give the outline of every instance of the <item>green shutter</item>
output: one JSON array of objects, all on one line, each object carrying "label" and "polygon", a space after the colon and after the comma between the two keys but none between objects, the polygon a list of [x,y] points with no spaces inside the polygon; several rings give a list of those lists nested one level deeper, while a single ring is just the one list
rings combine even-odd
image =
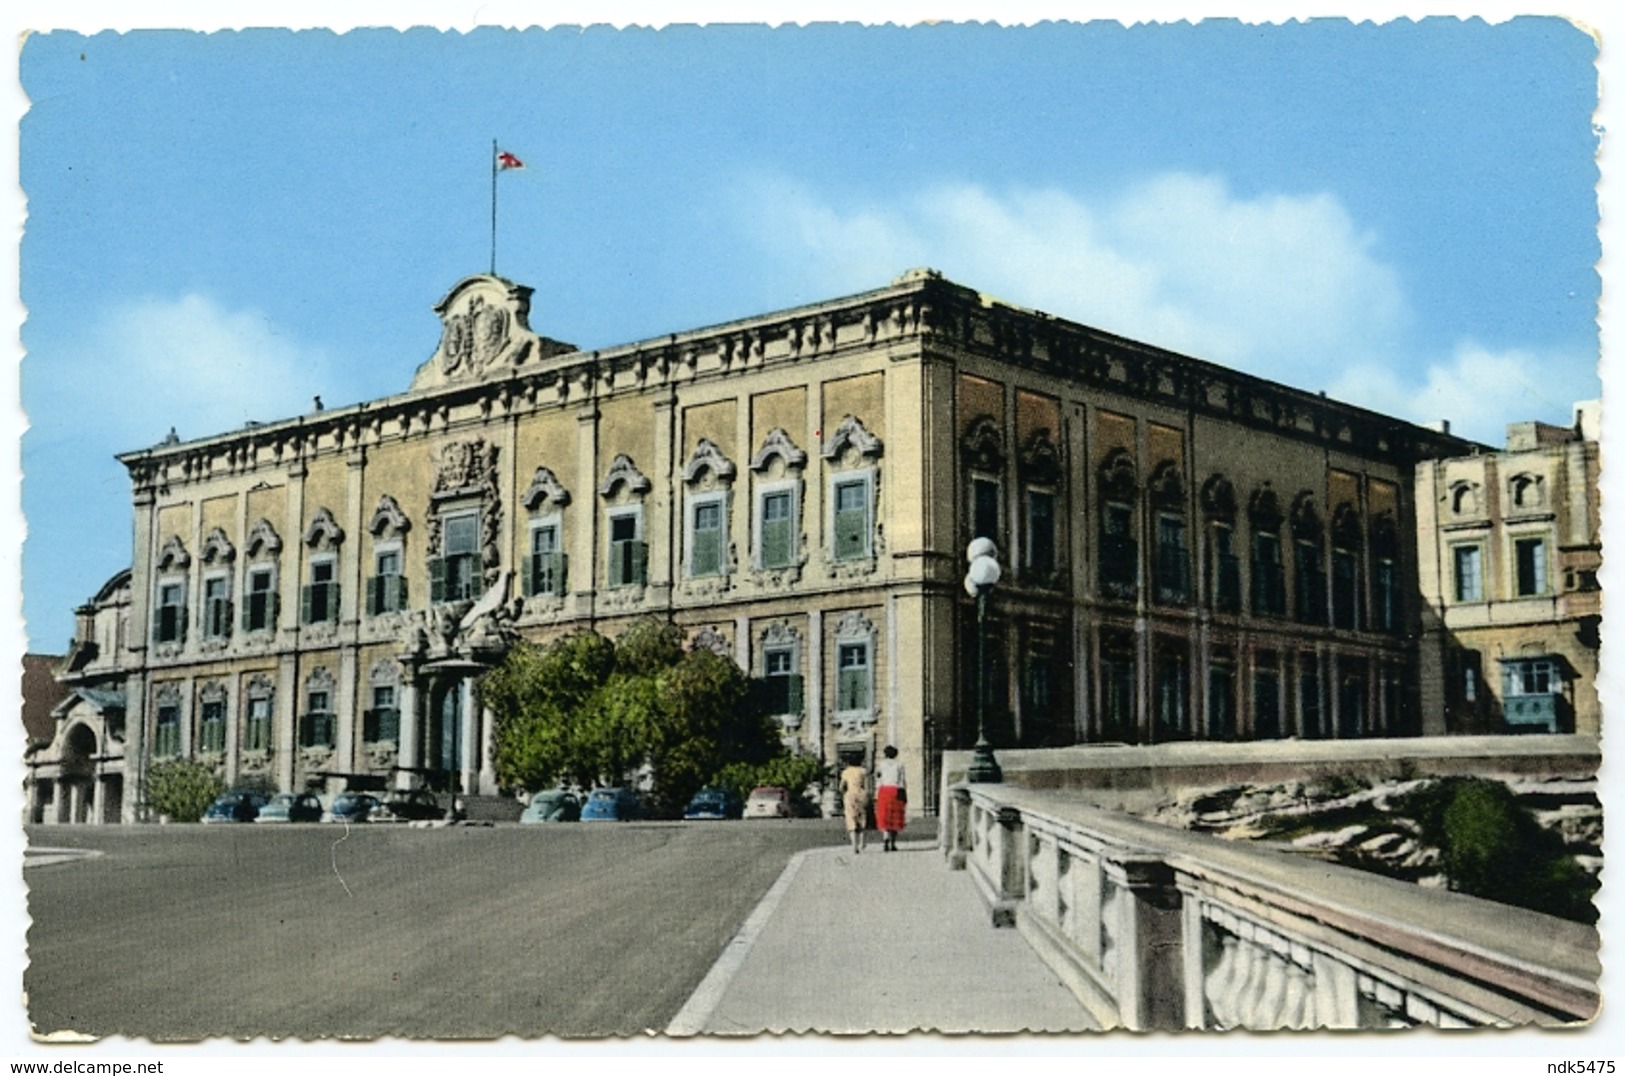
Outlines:
[{"label": "green shutter", "polygon": [[301,602],[300,623],[307,624],[311,623],[312,595],[313,586],[306,585],[301,588]]},{"label": "green shutter", "polygon": [[645,585],[646,578],[647,556],[647,543],[635,541],[631,543],[632,559],[632,569],[630,583],[637,586]]},{"label": "green shutter", "polygon": [[555,555],[557,567],[554,583],[554,595],[563,597],[568,591],[568,554],[559,553]]},{"label": "green shutter", "polygon": [[328,621],[336,623],[340,618],[340,610],[342,590],[341,584],[337,582],[327,584],[329,597],[328,610]]},{"label": "green shutter", "polygon": [[366,605],[368,613],[375,616],[384,611],[384,576],[375,575],[368,578],[367,585]]},{"label": "green shutter", "polygon": [[430,583],[430,601],[437,604],[446,601],[445,586],[445,561],[442,557],[430,558],[428,562]]},{"label": "green shutter", "polygon": [[803,710],[803,677],[797,673],[785,678],[787,682],[787,701],[785,713],[798,714]]},{"label": "green shutter", "polygon": [[709,576],[718,574],[720,570],[719,540],[721,532],[713,530],[708,531],[695,531],[693,535],[693,544],[690,569],[693,576]]},{"label": "green shutter", "polygon": [[767,568],[776,568],[789,566],[791,560],[790,537],[790,520],[777,520],[762,523],[762,565]]},{"label": "green shutter", "polygon": [[526,570],[521,573],[521,582],[522,596],[531,597],[540,591],[538,578],[541,572],[541,560],[542,554],[533,553],[528,556]]}]

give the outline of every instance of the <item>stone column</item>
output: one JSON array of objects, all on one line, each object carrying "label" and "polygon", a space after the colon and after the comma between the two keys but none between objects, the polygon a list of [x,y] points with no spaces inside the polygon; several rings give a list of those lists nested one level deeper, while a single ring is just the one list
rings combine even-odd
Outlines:
[{"label": "stone column", "polygon": [[479,757],[479,727],[481,719],[473,697],[473,677],[464,675],[453,689],[459,692],[460,698],[459,709],[461,716],[461,748],[460,785],[466,795],[477,791],[480,762]]},{"label": "stone column", "polygon": [[494,715],[491,710],[482,706],[479,709],[479,732],[477,740],[479,756],[479,775],[478,792],[482,795],[497,795],[499,790],[492,751],[493,745]]},{"label": "stone column", "polygon": [[1182,902],[1171,867],[1158,856],[1131,852],[1105,861],[1107,877],[1120,889],[1123,899],[1118,899],[1117,999],[1122,1026],[1131,1030],[1171,1030],[1186,1026],[1186,997]]},{"label": "stone column", "polygon": [[[130,823],[146,819],[138,818],[138,807],[145,800],[148,742],[146,733],[147,683],[145,674],[133,673],[125,679],[126,715],[126,778],[121,816],[123,822]],[[133,618],[138,614],[132,611],[132,635],[145,635],[142,630]],[[132,591],[132,608],[138,601]],[[145,616],[145,602],[139,615]]]},{"label": "stone column", "polygon": [[741,613],[735,617],[734,628],[734,655],[736,663],[747,677],[751,675],[752,665],[750,622],[749,615]]},{"label": "stone column", "polygon": [[347,642],[340,647],[336,687],[337,697],[332,704],[336,706],[335,721],[335,769],[346,773],[354,771],[356,740],[358,736],[357,717],[359,703],[357,650],[354,642]]},{"label": "stone column", "polygon": [[824,668],[822,611],[815,608],[807,611],[806,669],[804,687],[805,720],[807,732],[807,745],[810,752],[829,763],[834,761],[825,757],[823,748],[825,716],[823,702]]},{"label": "stone column", "polygon": [[68,794],[68,809],[66,821],[70,824],[80,824],[84,819],[85,783],[79,779],[74,779],[66,782]]},{"label": "stone column", "polygon": [[576,472],[571,512],[575,523],[569,528],[570,597],[575,615],[589,619],[593,616],[596,590],[601,586],[604,558],[599,549],[598,534],[603,507],[597,492],[601,479],[597,452],[598,408],[588,399],[576,410],[577,432]]},{"label": "stone column", "polygon": [[297,739],[297,726],[301,703],[297,673],[297,655],[286,652],[279,660],[275,710],[273,715],[275,752],[274,771],[278,789],[284,791],[292,790],[294,775],[294,763]]},{"label": "stone column", "polygon": [[[400,713],[397,750],[398,765],[404,769],[416,768],[420,763],[419,740],[419,722],[420,694],[417,684],[417,671],[408,666],[401,682],[399,703]],[[409,774],[398,774],[397,787],[409,787]]]},{"label": "stone column", "polygon": [[678,533],[681,529],[683,511],[676,487],[680,486],[681,450],[676,446],[675,393],[668,393],[656,399],[652,404],[655,454],[652,470],[646,472],[651,482],[651,488],[644,502],[644,540],[650,551],[646,564],[646,602],[665,605],[680,574]]}]

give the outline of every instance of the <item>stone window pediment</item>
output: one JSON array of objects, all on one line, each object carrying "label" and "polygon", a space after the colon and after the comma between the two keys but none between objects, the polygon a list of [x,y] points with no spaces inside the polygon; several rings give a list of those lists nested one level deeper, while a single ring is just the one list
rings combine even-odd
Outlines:
[{"label": "stone window pediment", "polygon": [[1131,500],[1135,494],[1137,487],[1137,473],[1132,456],[1126,449],[1118,448],[1112,450],[1101,463],[1099,470],[1101,488],[1103,497],[1110,500]]},{"label": "stone window pediment", "polygon": [[1238,509],[1233,485],[1221,475],[1214,474],[1204,483],[1199,495],[1200,504],[1205,517],[1218,522],[1233,523]]},{"label": "stone window pediment", "polygon": [[1040,428],[1031,435],[1021,448],[1020,459],[1023,476],[1027,481],[1050,485],[1058,484],[1062,470],[1061,453],[1048,428]]},{"label": "stone window pediment", "polygon": [[156,563],[159,571],[166,572],[185,569],[190,566],[191,558],[180,538],[172,534],[162,546]]},{"label": "stone window pediment", "polygon": [[1147,486],[1154,506],[1165,510],[1182,511],[1184,506],[1184,489],[1178,462],[1164,459],[1154,470]]},{"label": "stone window pediment", "polygon": [[369,532],[375,537],[391,536],[398,537],[402,536],[410,530],[412,524],[394,497],[388,494],[382,494],[368,526]]},{"label": "stone window pediment", "polygon": [[1284,514],[1281,509],[1279,499],[1273,490],[1266,486],[1255,491],[1249,499],[1248,513],[1250,522],[1255,530],[1274,533],[1279,531],[1284,521]]},{"label": "stone window pediment", "polygon": [[839,461],[848,453],[856,456],[860,462],[877,459],[881,456],[883,448],[881,440],[869,431],[857,417],[849,414],[845,416],[833,434],[824,441],[821,455],[824,459],[830,461]]},{"label": "stone window pediment", "polygon": [[229,564],[235,559],[236,551],[222,528],[217,527],[212,529],[205,540],[201,550],[201,558],[204,564],[211,565],[218,563]]},{"label": "stone window pediment", "polygon": [[1005,461],[1003,434],[998,421],[993,415],[983,413],[972,420],[961,440],[961,455],[967,469],[996,474],[1002,472]]},{"label": "stone window pediment", "polygon": [[797,447],[783,428],[776,427],[767,434],[760,448],[750,461],[751,470],[760,473],[766,472],[772,466],[772,461],[776,458],[782,461],[782,465],[786,471],[804,467],[807,459],[806,452]]},{"label": "stone window pediment", "polygon": [[282,542],[275,529],[267,519],[261,518],[250,529],[245,549],[248,557],[275,556],[280,553]]},{"label": "stone window pediment", "polygon": [[571,498],[569,493],[561,484],[554,473],[547,466],[538,466],[530,484],[521,496],[520,501],[527,510],[535,512],[547,507],[562,508],[569,505]]},{"label": "stone window pediment", "polygon": [[730,483],[735,479],[736,465],[724,455],[716,445],[707,438],[701,436],[682,473],[684,483],[693,486],[701,484]]},{"label": "stone window pediment", "polygon": [[331,550],[343,543],[345,536],[344,531],[337,523],[328,507],[320,507],[303,536],[304,545],[314,550]]},{"label": "stone window pediment", "polygon": [[628,455],[621,453],[616,456],[598,490],[600,496],[606,499],[614,497],[618,490],[622,488],[631,495],[640,497],[648,493],[652,487],[652,483],[637,467]]},{"label": "stone window pediment", "polygon": [[1291,512],[1292,532],[1297,540],[1305,542],[1318,542],[1323,532],[1320,514],[1315,504],[1314,495],[1308,491],[1303,491],[1295,498]]}]

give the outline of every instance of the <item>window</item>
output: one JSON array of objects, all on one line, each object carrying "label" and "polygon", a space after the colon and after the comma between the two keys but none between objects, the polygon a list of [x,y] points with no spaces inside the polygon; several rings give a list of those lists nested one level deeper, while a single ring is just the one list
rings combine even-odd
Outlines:
[{"label": "window", "polygon": [[180,754],[180,709],[178,704],[164,703],[158,706],[156,718],[156,728],[152,754],[156,757],[174,757]]},{"label": "window", "polygon": [[1160,742],[1189,739],[1188,707],[1186,699],[1187,685],[1187,669],[1183,655],[1170,649],[1161,651],[1157,654],[1155,703],[1156,707],[1156,739]]},{"label": "window", "polygon": [[608,582],[610,587],[639,587],[645,585],[647,545],[641,541],[641,512],[636,510],[610,515]]},{"label": "window", "polygon": [[530,552],[523,580],[523,591],[526,596],[543,595],[562,596],[566,590],[566,555],[559,551],[559,525],[555,523],[541,523],[533,526],[530,532]]},{"label": "window", "polygon": [[1215,524],[1211,530],[1212,552],[1212,563],[1209,584],[1211,588],[1210,603],[1216,611],[1228,613],[1239,613],[1241,602],[1241,585],[1239,560],[1234,551],[1234,532],[1228,524]]},{"label": "window", "polygon": [[1316,656],[1310,652],[1299,656],[1299,700],[1301,731],[1305,738],[1317,739],[1323,736],[1321,693],[1319,671]]},{"label": "window", "polygon": [[1209,724],[1210,736],[1215,739],[1234,740],[1237,735],[1234,692],[1235,680],[1234,670],[1231,665],[1214,663],[1209,670]]},{"label": "window", "polygon": [[999,525],[1001,494],[1000,484],[995,478],[976,476],[971,481],[972,503],[971,529],[973,538],[983,537],[993,540],[997,545],[1002,539]]},{"label": "window", "polygon": [[1260,531],[1253,534],[1252,561],[1252,594],[1253,610],[1256,615],[1281,616],[1285,614],[1285,587],[1279,535],[1270,531]]},{"label": "window", "polygon": [[869,711],[871,706],[870,656],[868,643],[843,643],[838,646],[837,710],[841,712]]},{"label": "window", "polygon": [[273,630],[276,623],[278,604],[274,583],[275,571],[269,567],[251,568],[248,577],[248,590],[244,613],[244,630],[248,632],[260,632]]},{"label": "window", "polygon": [[718,495],[690,499],[689,577],[698,578],[725,574],[725,537],[724,498]]},{"label": "window", "polygon": [[1189,561],[1185,538],[1185,523],[1181,515],[1159,514],[1157,518],[1157,542],[1154,585],[1155,599],[1162,604],[1183,604],[1189,599]]},{"label": "window", "polygon": [[168,580],[160,582],[158,589],[158,600],[154,615],[154,638],[156,643],[178,643],[184,640],[186,629],[186,586],[183,580]]},{"label": "window", "polygon": [[1552,695],[1561,692],[1562,681],[1555,661],[1549,658],[1505,662],[1504,670],[1504,686],[1506,696]]},{"label": "window", "polygon": [[870,543],[869,482],[867,477],[840,479],[834,483],[833,516],[834,560],[841,561],[867,559],[871,554]]},{"label": "window", "polygon": [[1550,657],[1504,661],[1503,665],[1504,717],[1508,731],[1517,732],[1543,731],[1554,734],[1572,726],[1564,691],[1565,687],[1563,669],[1558,660]]},{"label": "window", "polygon": [[203,700],[199,732],[199,748],[201,752],[219,753],[225,750],[225,700],[216,698]]},{"label": "window", "polygon": [[1514,541],[1516,564],[1516,592],[1519,597],[1536,596],[1547,593],[1546,545],[1543,538],[1521,538]]},{"label": "window", "polygon": [[208,577],[204,582],[204,634],[207,639],[224,639],[230,635],[232,619],[231,606],[229,599],[229,577],[222,575]]},{"label": "window", "polygon": [[442,516],[442,556],[430,560],[431,603],[458,602],[477,599],[483,590],[479,548],[480,517],[478,512],[465,512]]},{"label": "window", "polygon": [[1253,676],[1253,738],[1258,739],[1277,739],[1283,735],[1280,707],[1280,681],[1273,654],[1261,654],[1257,655]]},{"label": "window", "polygon": [[1477,667],[1471,664],[1463,664],[1463,700],[1467,702],[1477,702]]},{"label": "window", "polygon": [[376,615],[403,610],[407,607],[406,578],[402,572],[403,562],[401,548],[397,545],[376,547],[374,557],[374,575],[368,580],[368,610],[371,615]]},{"label": "window", "polygon": [[776,646],[763,650],[763,677],[760,687],[762,694],[762,712],[772,715],[800,714],[803,707],[803,678],[796,672],[795,649],[789,646]]},{"label": "window", "polygon": [[363,741],[370,743],[384,743],[399,741],[399,712],[397,704],[397,687],[392,684],[375,684],[372,688],[371,706],[363,715]]},{"label": "window", "polygon": [[1455,601],[1483,601],[1482,576],[1482,549],[1476,545],[1461,545],[1454,548],[1455,588]]},{"label": "window", "polygon": [[1041,576],[1046,576],[1055,570],[1055,551],[1056,541],[1055,510],[1056,498],[1053,492],[1042,490],[1029,490],[1027,494],[1027,525],[1026,529],[1027,565],[1030,570]]},{"label": "window", "polygon": [[313,688],[307,692],[307,703],[306,712],[300,722],[299,739],[301,747],[331,747],[334,742],[334,718],[330,704],[330,692],[324,688]]},{"label": "window", "polygon": [[1137,593],[1138,547],[1133,535],[1133,509],[1127,504],[1113,502],[1105,504],[1101,519],[1101,558],[1100,567],[1103,590],[1107,596],[1131,601]]},{"label": "window", "polygon": [[765,569],[789,568],[796,563],[797,553],[794,529],[794,492],[790,489],[762,490],[759,501],[760,539],[758,548],[760,566]]},{"label": "window", "polygon": [[1376,630],[1391,633],[1398,630],[1399,617],[1396,566],[1394,560],[1388,557],[1378,557],[1374,566],[1373,610]]},{"label": "window", "polygon": [[1295,616],[1301,623],[1322,624],[1327,623],[1326,594],[1326,579],[1321,548],[1312,541],[1299,541],[1296,545],[1296,603]]},{"label": "window", "polygon": [[243,748],[249,751],[268,751],[271,745],[272,698],[267,694],[251,694],[248,699],[247,718],[245,722]]},{"label": "window", "polygon": [[1352,551],[1344,549],[1334,549],[1332,562],[1333,574],[1333,621],[1336,628],[1347,630],[1358,630],[1361,625],[1359,602],[1358,567],[1356,555]]},{"label": "window", "polygon": [[1126,742],[1134,739],[1134,702],[1135,660],[1133,652],[1119,640],[1102,640],[1101,671],[1102,720],[1101,735],[1103,740]]},{"label": "window", "polygon": [[301,622],[307,624],[332,622],[338,620],[338,609],[339,585],[335,579],[336,561],[330,557],[310,562],[310,582],[303,590],[302,599]]}]

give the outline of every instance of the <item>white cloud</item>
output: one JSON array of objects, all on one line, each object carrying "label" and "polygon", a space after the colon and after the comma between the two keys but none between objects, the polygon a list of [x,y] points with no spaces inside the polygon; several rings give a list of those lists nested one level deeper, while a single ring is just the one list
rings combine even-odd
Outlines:
[{"label": "white cloud", "polygon": [[310,411],[313,397],[328,379],[326,355],[288,336],[257,310],[229,310],[207,296],[190,294],[175,298],[146,298],[116,305],[92,322],[74,361],[34,372],[45,391],[29,405],[35,431],[50,436],[93,416],[102,436],[115,439],[118,451],[158,442],[173,424],[183,439],[208,436],[240,427],[248,420],[275,420]]},{"label": "white cloud", "polygon": [[744,200],[747,228],[769,253],[784,259],[822,293],[872,288],[909,266],[931,265],[957,280],[1015,302],[1310,388],[1320,388],[1349,366],[1392,353],[1410,318],[1396,271],[1375,256],[1373,236],[1363,233],[1335,197],[1325,193],[1237,198],[1218,177],[1164,174],[1114,196],[1087,199],[1056,189],[992,192],[974,185],[939,186],[879,207],[839,208],[782,179],[759,183]]},{"label": "white cloud", "polygon": [[1419,383],[1410,383],[1390,369],[1371,367],[1350,370],[1329,390],[1334,397],[1413,421],[1427,423],[1449,418],[1454,433],[1493,445],[1502,445],[1507,423],[1535,420],[1561,424],[1572,421],[1573,403],[1596,395],[1596,385],[1589,377],[1590,365],[1580,357],[1520,349],[1492,350],[1474,341],[1462,341],[1447,359],[1423,366]]}]

